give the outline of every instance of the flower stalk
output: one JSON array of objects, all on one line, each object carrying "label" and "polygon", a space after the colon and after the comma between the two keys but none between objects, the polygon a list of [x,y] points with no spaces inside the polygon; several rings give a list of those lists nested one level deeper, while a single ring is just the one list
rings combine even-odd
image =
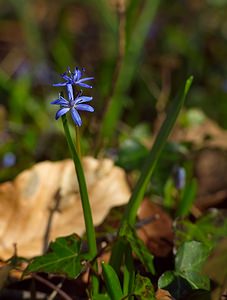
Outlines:
[{"label": "flower stalk", "polygon": [[[66,115],[62,115],[62,121],[65,134],[68,145],[69,148],[73,159],[77,177],[79,185],[80,192],[82,205],[85,224],[86,232],[86,236],[88,245],[88,249],[89,253],[92,258],[96,257],[97,253],[97,249],[95,231],[93,223],[92,214],[88,196],[87,188],[84,174],[81,162],[78,154],[76,150],[72,139],[71,136],[67,120]],[[98,286],[98,280],[94,275],[92,278],[92,282],[93,292],[97,292]],[[97,267],[96,263],[94,267],[97,271]]]},{"label": "flower stalk", "polygon": [[[83,96],[83,91],[76,88],[76,86],[84,88],[91,88],[93,87],[85,82],[95,78],[89,77],[82,78],[85,71],[84,69],[80,70],[77,66],[73,72],[70,71],[70,68],[60,76],[65,80],[63,82],[52,85],[54,86],[65,87],[67,92],[67,98],[63,98],[63,93],[60,93],[58,99],[51,102],[51,104],[60,106],[60,107],[56,114],[55,118],[56,120],[61,117],[66,138],[71,154],[73,160],[78,181],[84,218],[88,248],[88,252],[89,258],[94,259],[97,255],[97,249],[95,232],[89,200],[85,178],[81,161],[81,154],[80,143],[79,128],[82,124],[82,121],[78,111],[84,111],[93,112],[94,108],[88,104],[93,98],[88,96]],[[76,141],[74,145],[70,132],[66,115],[70,111],[72,119],[75,124]],[[93,274],[91,278],[92,286],[92,290],[93,294],[97,294],[99,285],[98,278]],[[94,264],[94,270],[97,274],[97,261]]]}]

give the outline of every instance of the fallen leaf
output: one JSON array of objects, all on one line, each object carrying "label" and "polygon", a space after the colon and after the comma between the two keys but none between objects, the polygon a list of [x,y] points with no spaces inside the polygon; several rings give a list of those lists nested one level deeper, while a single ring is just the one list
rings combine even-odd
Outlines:
[{"label": "fallen leaf", "polygon": [[150,217],[155,217],[152,221],[138,230],[138,234],[140,238],[144,241],[147,246],[155,256],[163,257],[168,255],[172,248],[173,238],[172,221],[169,215],[160,207],[156,204],[152,202],[148,199],[145,199],[142,203],[140,208],[138,212],[138,216],[140,220],[146,219]]},{"label": "fallen leaf", "polygon": [[175,127],[171,135],[170,139],[179,142],[191,142],[195,145],[199,147],[214,147],[222,149],[227,149],[227,130],[222,129],[216,122],[208,118],[203,112],[199,111],[202,116],[202,120],[199,122],[194,122],[188,127],[182,126],[178,123]]},{"label": "fallen leaf", "polygon": [[[18,256],[31,257],[42,254],[46,232],[47,233],[48,220],[51,212],[55,208],[49,234],[48,240],[53,240],[59,236],[63,236],[75,233],[79,235],[83,234],[85,230],[78,183],[76,177],[73,163],[70,159],[57,162],[42,162],[35,165],[30,169],[24,171],[16,177],[14,181],[0,184],[0,258],[6,259],[13,255],[14,250],[13,244],[17,243],[17,252]],[[113,162],[109,159],[97,160],[91,157],[84,157],[83,164],[93,216],[94,225],[100,224],[107,214],[111,207],[124,204],[128,201],[130,195],[130,191],[127,184],[124,171],[118,167],[114,166]]]},{"label": "fallen leaf", "polygon": [[163,289],[158,289],[155,294],[156,300],[169,300],[173,299],[168,291]]},{"label": "fallen leaf", "polygon": [[227,152],[221,149],[213,148],[204,148],[196,152],[195,157],[194,169],[198,184],[198,193],[196,201],[196,205],[199,209],[204,210],[210,207],[215,207],[225,201],[227,194],[227,180],[226,176],[227,168]]}]

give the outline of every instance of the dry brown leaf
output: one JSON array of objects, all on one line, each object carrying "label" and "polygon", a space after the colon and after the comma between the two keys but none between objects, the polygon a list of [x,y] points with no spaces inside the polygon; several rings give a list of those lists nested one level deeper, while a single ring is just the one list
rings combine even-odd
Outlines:
[{"label": "dry brown leaf", "polygon": [[170,138],[175,141],[180,142],[186,141],[191,142],[195,145],[201,147],[216,147],[222,149],[227,149],[227,130],[222,129],[216,122],[212,120],[205,116],[204,115],[204,119],[200,124],[196,124],[192,126],[184,128],[179,126],[180,125],[175,126]]},{"label": "dry brown leaf", "polygon": [[144,241],[147,246],[155,256],[163,257],[168,255],[172,248],[173,238],[172,221],[169,215],[160,207],[156,204],[152,202],[148,199],[145,199],[142,203],[140,208],[138,212],[138,216],[140,220],[146,219],[153,216],[155,220],[139,229],[138,232],[139,237]]},{"label": "dry brown leaf", "polygon": [[167,290],[159,289],[156,291],[155,298],[156,296],[156,300],[169,300],[173,299],[171,296],[171,295]]},{"label": "dry brown leaf", "polygon": [[[5,259],[11,256],[14,251],[13,244],[17,243],[17,254],[26,257],[30,257],[41,254],[50,211],[55,206],[56,200],[60,198],[60,202],[58,211],[54,213],[49,239],[52,240],[59,236],[63,236],[75,232],[80,235],[84,232],[84,224],[78,184],[75,173],[73,162],[70,160],[63,160],[65,161],[53,162],[48,161],[36,164],[30,169],[24,171],[16,177],[14,181],[4,183],[0,185],[0,258]],[[94,222],[96,225],[102,222],[111,207],[124,204],[128,201],[130,195],[130,191],[127,184],[124,171],[118,167],[114,166],[112,161],[108,159],[98,160],[91,157],[87,157],[82,160],[90,199]]]}]

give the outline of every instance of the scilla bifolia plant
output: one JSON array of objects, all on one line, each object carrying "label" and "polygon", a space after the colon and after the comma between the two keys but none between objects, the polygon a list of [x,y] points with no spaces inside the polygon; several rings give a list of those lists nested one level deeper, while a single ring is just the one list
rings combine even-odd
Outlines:
[{"label": "scilla bifolia plant", "polygon": [[[77,68],[72,72],[68,68],[68,71],[62,75],[64,82],[53,85],[66,88],[66,97],[63,93],[59,94],[59,98],[50,103],[61,106],[56,114],[56,119],[62,118],[63,125],[67,141],[75,166],[80,192],[86,230],[86,235],[88,247],[88,252],[84,254],[81,248],[81,239],[74,235],[56,239],[56,241],[50,244],[50,252],[34,259],[26,269],[26,273],[40,271],[56,273],[63,273],[71,278],[75,278],[84,270],[84,264],[80,263],[86,261],[92,266],[91,287],[89,293],[91,299],[99,300],[104,299],[116,300],[125,299],[134,299],[134,295],[140,299],[155,299],[152,285],[149,279],[137,274],[134,266],[132,253],[134,253],[144,266],[150,273],[154,274],[153,257],[146,248],[142,241],[138,239],[135,230],[135,224],[137,211],[143,198],[148,183],[154,170],[166,141],[179,113],[192,82],[192,77],[190,77],[176,99],[173,101],[153,146],[141,171],[141,174],[126,208],[117,236],[116,242],[113,247],[111,253],[110,264],[102,263],[102,276],[104,280],[106,289],[101,292],[99,288],[99,280],[96,261],[97,255],[96,237],[84,174],[80,158],[78,129],[82,125],[82,121],[78,111],[84,111],[93,112],[94,108],[86,103],[92,100],[92,97],[84,96],[79,88],[91,88],[92,86],[85,82],[92,80],[93,77],[83,77],[84,71]],[[67,117],[69,111],[76,128],[76,148],[71,137]],[[121,282],[118,276],[120,269],[123,273],[123,281]]]}]

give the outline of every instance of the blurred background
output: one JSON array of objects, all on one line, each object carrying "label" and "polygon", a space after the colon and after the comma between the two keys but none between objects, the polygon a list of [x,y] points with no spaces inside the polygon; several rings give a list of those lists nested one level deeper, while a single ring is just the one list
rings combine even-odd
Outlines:
[{"label": "blurred background", "polygon": [[[155,132],[165,112],[166,104],[174,97],[189,75],[194,75],[194,82],[186,103],[182,125],[189,126],[184,116],[192,116],[192,123],[206,116],[218,123],[224,130],[227,126],[227,0],[181,0],[175,1],[139,0],[60,0],[56,1],[38,0],[10,0],[0,2],[0,162],[1,172],[0,181],[11,179],[22,170],[39,161],[46,160],[60,160],[69,156],[64,137],[61,122],[54,119],[56,108],[49,103],[58,97],[59,89],[51,85],[60,81],[59,75],[69,67],[85,67],[87,77],[94,76],[93,89],[85,92],[94,97],[95,114],[82,113],[83,125],[81,133],[84,154],[110,156],[117,160],[118,164],[130,170],[137,167],[147,152],[147,145],[151,143],[150,138]],[[123,161],[129,157],[129,151],[132,155],[131,161]]]}]

